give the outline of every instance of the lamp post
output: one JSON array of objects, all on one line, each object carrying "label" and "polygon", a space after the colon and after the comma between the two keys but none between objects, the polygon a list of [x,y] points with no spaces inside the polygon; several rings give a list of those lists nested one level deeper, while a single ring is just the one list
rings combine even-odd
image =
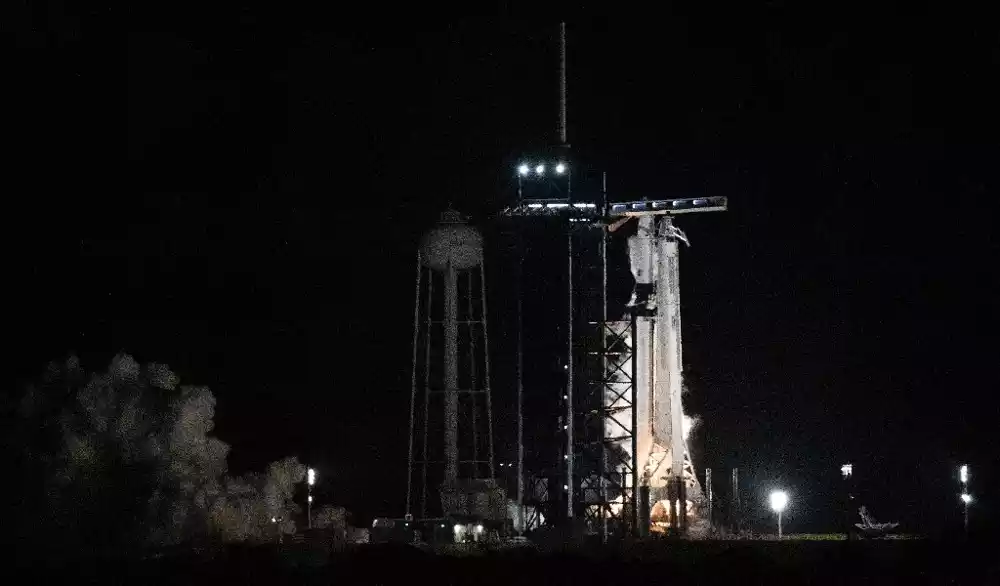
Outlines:
[{"label": "lamp post", "polygon": [[963,527],[965,535],[968,536],[969,515],[969,507],[973,500],[971,495],[968,490],[968,486],[969,474],[968,465],[962,464],[959,469],[959,479],[962,486],[962,491],[960,497],[964,506],[963,523]]},{"label": "lamp post", "polygon": [[790,500],[786,492],[779,490],[777,491],[773,491],[770,495],[770,505],[773,511],[777,512],[778,524],[778,536],[779,540],[782,539],[783,534],[782,521],[782,514]]},{"label": "lamp post", "polygon": [[851,463],[844,463],[840,469],[844,483],[845,499],[844,508],[845,506],[844,514],[845,534],[848,541],[851,539],[851,526],[850,522],[851,516],[853,496],[852,484],[853,466]]},{"label": "lamp post", "polygon": [[307,503],[307,508],[308,528],[312,530],[312,522],[311,507],[313,499],[312,494],[312,488],[315,483],[316,475],[315,469],[310,467],[307,471],[307,484],[308,488]]},{"label": "lamp post", "polygon": [[968,536],[969,514],[969,506],[973,500],[972,496],[967,493],[961,493],[961,499],[964,504],[964,518],[963,525],[966,536]]}]

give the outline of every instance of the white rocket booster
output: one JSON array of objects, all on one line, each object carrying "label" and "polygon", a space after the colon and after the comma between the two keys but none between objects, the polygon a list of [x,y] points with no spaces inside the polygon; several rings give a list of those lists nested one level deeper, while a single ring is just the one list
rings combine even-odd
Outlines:
[{"label": "white rocket booster", "polygon": [[[687,241],[683,233],[674,226],[669,216],[657,216],[639,215],[637,232],[628,241],[631,271],[636,282],[635,291],[629,305],[636,314],[635,346],[637,370],[633,375],[637,391],[636,421],[637,449],[636,460],[646,483],[652,486],[664,486],[668,467],[672,477],[683,473],[686,442],[681,401],[682,380],[681,327],[679,297],[679,241]],[[669,462],[664,461],[669,452]]]}]

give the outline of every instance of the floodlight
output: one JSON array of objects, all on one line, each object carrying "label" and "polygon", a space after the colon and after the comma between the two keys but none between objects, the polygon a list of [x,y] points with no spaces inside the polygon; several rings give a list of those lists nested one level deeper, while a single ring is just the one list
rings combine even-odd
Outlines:
[{"label": "floodlight", "polygon": [[563,174],[566,170],[566,165],[563,163],[558,163],[555,168],[556,172],[559,174]]},{"label": "floodlight", "polygon": [[518,174],[522,176],[526,176],[529,174],[530,170],[529,166],[526,164],[521,164],[518,168]]},{"label": "floodlight", "polygon": [[960,499],[966,504],[970,504],[973,500],[972,496],[971,495],[967,493],[962,493]]},{"label": "floodlight", "polygon": [[770,494],[770,504],[773,511],[780,513],[788,506],[789,498],[786,492],[778,490],[780,491],[775,491]]},{"label": "floodlight", "polygon": [[535,167],[535,173],[539,175],[543,175],[545,170],[545,166],[542,164],[540,164]]},{"label": "floodlight", "polygon": [[853,465],[849,463],[842,465],[840,469],[842,474],[845,479],[851,477],[853,472]]}]

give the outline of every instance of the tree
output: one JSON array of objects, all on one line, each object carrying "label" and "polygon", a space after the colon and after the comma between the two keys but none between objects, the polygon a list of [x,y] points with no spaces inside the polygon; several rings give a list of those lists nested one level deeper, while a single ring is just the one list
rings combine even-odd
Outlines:
[{"label": "tree", "polygon": [[183,385],[167,366],[155,363],[140,365],[130,356],[121,353],[113,358],[106,372],[87,376],[74,355],[62,363],[50,363],[40,381],[28,386],[17,402],[6,401],[3,454],[12,467],[15,481],[4,484],[3,512],[8,537],[41,553],[89,550],[125,552],[217,537],[225,541],[268,540],[279,532],[295,533],[294,515],[298,510],[292,499],[296,485],[304,480],[307,468],[294,457],[270,463],[265,474],[226,477],[229,446],[212,435],[215,399],[208,387]]},{"label": "tree", "polygon": [[292,534],[297,531],[293,516],[301,510],[293,501],[295,485],[301,483],[305,477],[306,467],[293,457],[268,464],[266,475],[255,474],[225,479],[225,492],[212,511],[212,530],[225,541],[270,541],[280,534]]},{"label": "tree", "polygon": [[130,355],[116,355],[105,373],[86,376],[75,356],[60,364],[50,364],[40,382],[29,387],[20,400],[15,424],[9,428],[5,444],[19,447],[13,459],[26,467],[39,484],[22,486],[22,506],[11,515],[20,520],[21,535],[26,538],[36,537],[36,545],[123,550],[144,546],[174,544],[207,530],[210,507],[220,494],[219,478],[225,471],[229,446],[208,434],[212,430],[215,400],[207,387],[179,386],[178,377],[164,365],[151,363],[141,367]]},{"label": "tree", "polygon": [[342,531],[346,530],[347,525],[346,512],[345,508],[329,505],[324,505],[314,513],[313,524],[313,528],[324,529],[333,529]]}]

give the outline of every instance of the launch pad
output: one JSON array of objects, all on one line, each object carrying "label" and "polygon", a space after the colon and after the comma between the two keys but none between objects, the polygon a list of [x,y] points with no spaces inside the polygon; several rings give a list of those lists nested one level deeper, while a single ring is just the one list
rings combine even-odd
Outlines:
[{"label": "launch pad", "polygon": [[[645,535],[650,531],[688,533],[707,532],[704,498],[686,446],[685,419],[682,408],[680,293],[679,288],[679,245],[688,239],[673,223],[674,215],[726,210],[726,197],[707,197],[609,202],[603,188],[598,197],[580,200],[567,188],[565,198],[530,199],[525,193],[553,191],[523,188],[532,178],[519,173],[519,200],[503,211],[506,218],[559,218],[566,235],[567,271],[567,376],[561,424],[565,433],[561,495],[549,493],[548,514],[553,520],[582,518],[588,530],[603,535]],[[630,263],[637,287],[630,304],[618,303],[620,313],[613,317],[609,314],[607,253],[609,241],[633,219],[639,228],[629,239]],[[575,166],[568,161],[562,164],[569,174]],[[534,180],[553,181],[543,176]]]},{"label": "launch pad", "polygon": [[[516,199],[500,216],[515,221],[541,220],[565,238],[566,298],[544,301],[565,309],[565,385],[559,389],[561,441],[558,467],[527,474],[524,468],[522,286],[518,290],[517,362],[518,458],[514,527],[521,531],[547,524],[583,525],[606,541],[610,535],[642,537],[655,530],[680,535],[708,532],[707,507],[687,447],[682,399],[682,353],[679,270],[680,244],[689,240],[674,223],[675,215],[726,211],[727,198],[716,196],[609,202],[604,174],[599,189],[578,188],[584,176],[569,147],[566,134],[565,26],[560,34],[560,110],[557,145],[523,160],[515,166]],[[506,495],[496,487],[493,455],[485,285],[481,235],[452,213],[425,237],[418,260],[411,401],[407,515],[418,500],[422,518],[428,514],[428,489],[442,471],[443,481],[437,488],[442,514],[495,520],[507,514]],[[631,301],[608,303],[608,244],[633,222],[637,229],[628,237],[629,265],[636,285]],[[429,434],[430,413],[443,410],[443,429]],[[432,310],[434,298],[443,284],[443,310]],[[443,408],[429,409],[431,396],[444,396]],[[475,300],[473,280],[481,292]],[[417,356],[423,338],[424,357]]]},{"label": "launch pad", "polygon": [[[547,219],[566,235],[566,378],[559,424],[565,435],[562,453],[561,492],[549,486],[547,512],[554,521],[584,519],[588,530],[599,533],[605,541],[610,534],[644,536],[651,530],[668,530],[675,534],[706,530],[702,493],[686,444],[682,403],[682,354],[679,272],[679,243],[689,241],[672,220],[680,214],[726,211],[727,198],[716,196],[609,202],[605,174],[599,191],[575,188],[584,176],[568,145],[566,104],[566,36],[564,23],[559,34],[559,111],[556,146],[523,159],[515,168],[517,200],[501,214],[510,219]],[[617,315],[609,315],[608,282],[608,243],[615,233],[634,220],[638,229],[628,238],[629,262],[635,285],[633,297]],[[519,484],[518,503],[523,503],[523,482]],[[523,446],[519,446],[519,471],[521,475]]]}]

